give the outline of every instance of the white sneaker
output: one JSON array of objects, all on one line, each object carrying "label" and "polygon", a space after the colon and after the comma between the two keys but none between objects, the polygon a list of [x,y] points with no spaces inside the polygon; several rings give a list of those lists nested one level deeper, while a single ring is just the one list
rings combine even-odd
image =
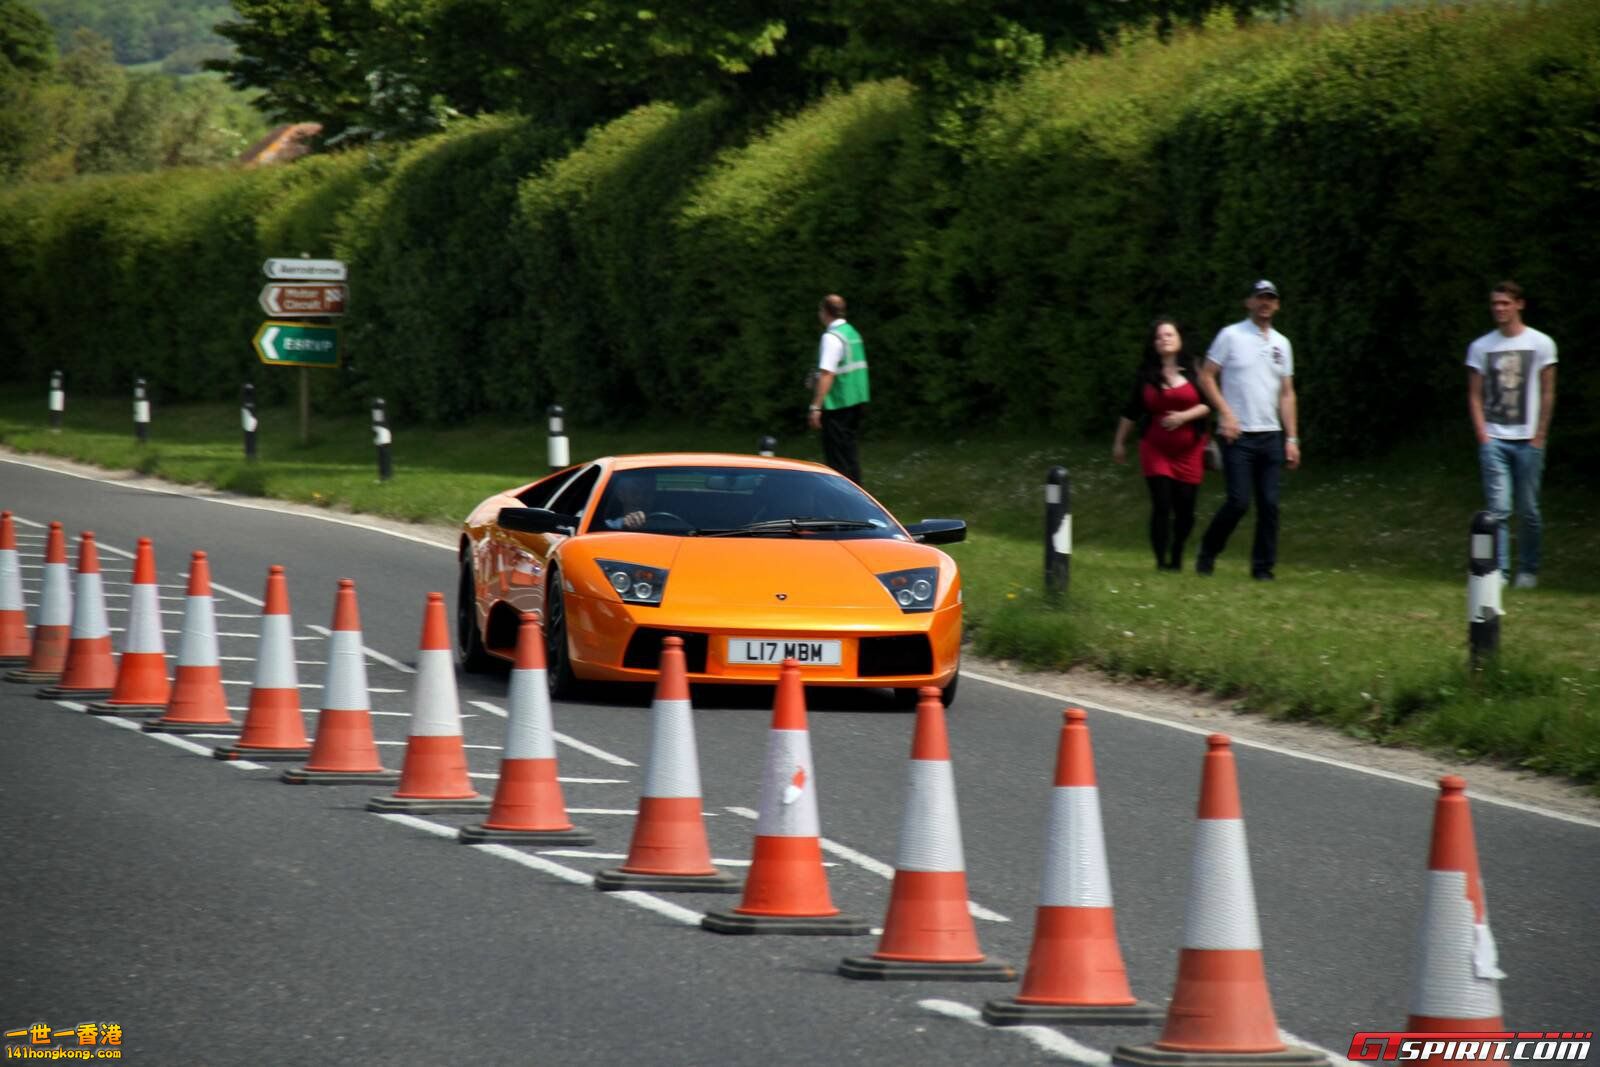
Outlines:
[{"label": "white sneaker", "polygon": [[1513,583],[1513,588],[1518,589],[1532,589],[1537,587],[1538,583],[1537,576],[1529,573],[1518,573]]}]

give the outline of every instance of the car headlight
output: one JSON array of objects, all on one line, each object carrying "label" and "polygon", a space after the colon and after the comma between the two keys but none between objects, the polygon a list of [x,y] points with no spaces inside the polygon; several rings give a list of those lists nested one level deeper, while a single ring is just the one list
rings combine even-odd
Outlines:
[{"label": "car headlight", "polygon": [[924,612],[933,610],[938,580],[938,567],[925,567],[878,574],[877,577],[904,613]]},{"label": "car headlight", "polygon": [[668,574],[666,569],[603,559],[596,559],[596,563],[601,569],[608,584],[626,603],[653,606],[659,606]]}]

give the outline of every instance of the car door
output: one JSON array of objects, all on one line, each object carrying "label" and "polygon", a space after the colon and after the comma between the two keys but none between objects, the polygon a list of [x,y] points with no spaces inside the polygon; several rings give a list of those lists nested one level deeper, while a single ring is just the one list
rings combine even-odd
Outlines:
[{"label": "car door", "polygon": [[[542,620],[544,577],[551,556],[569,535],[561,533],[537,533],[497,530],[502,556],[500,574],[501,588],[499,595],[519,611],[531,612]],[[563,484],[544,507],[554,512],[581,516],[586,511],[602,471],[601,464],[595,463],[582,468]]]}]

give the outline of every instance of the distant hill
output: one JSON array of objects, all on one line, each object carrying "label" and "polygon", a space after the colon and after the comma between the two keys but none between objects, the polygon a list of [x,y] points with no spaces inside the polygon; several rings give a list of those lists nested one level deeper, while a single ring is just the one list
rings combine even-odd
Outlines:
[{"label": "distant hill", "polygon": [[117,61],[126,65],[163,61],[172,56],[174,73],[197,68],[199,60],[210,54],[224,54],[228,44],[211,31],[214,24],[237,17],[228,0],[27,0],[55,29],[59,46],[66,50],[77,28],[89,29],[111,41]]}]

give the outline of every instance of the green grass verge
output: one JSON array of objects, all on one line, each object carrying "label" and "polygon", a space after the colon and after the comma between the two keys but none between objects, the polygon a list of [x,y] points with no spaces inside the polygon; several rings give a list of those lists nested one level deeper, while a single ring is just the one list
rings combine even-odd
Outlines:
[{"label": "green grass verge", "polygon": [[[863,448],[868,488],[906,521],[953,514],[970,521],[970,538],[950,551],[963,568],[969,624],[977,653],[1048,667],[1090,666],[1120,677],[1149,679],[1234,698],[1241,707],[1276,716],[1317,719],[1378,743],[1423,745],[1465,758],[1488,757],[1593,784],[1600,780],[1600,607],[1600,494],[1584,489],[1582,472],[1555,465],[1545,483],[1546,565],[1538,591],[1506,591],[1501,658],[1476,675],[1466,665],[1465,559],[1468,521],[1480,504],[1474,449],[1460,426],[1402,451],[1360,464],[1322,460],[1311,447],[1306,468],[1286,478],[1278,582],[1252,583],[1245,564],[1252,519],[1247,517],[1212,579],[1155,571],[1145,540],[1146,496],[1137,468],[1112,465],[1105,444],[1066,444],[1024,436],[947,437],[875,434]],[[41,395],[0,388],[0,441],[14,448],[250,494],[423,522],[454,522],[490,491],[536,477],[545,467],[544,428],[489,423],[449,428],[395,427],[393,481],[378,482],[370,429],[362,418],[314,415],[310,442],[301,446],[294,410],[263,411],[259,463],[243,463],[237,408],[221,405],[157,409],[150,444],[134,443],[128,402],[72,398],[63,433],[47,431]],[[617,430],[570,427],[574,458],[659,449],[753,450],[754,437],[677,423]],[[1042,596],[1042,481],[1055,462],[1072,470],[1074,557],[1070,591],[1058,604]],[[795,429],[782,439],[781,454],[819,459],[817,439]],[[1213,474],[1201,491],[1201,524],[1220,501],[1221,483]]]}]

